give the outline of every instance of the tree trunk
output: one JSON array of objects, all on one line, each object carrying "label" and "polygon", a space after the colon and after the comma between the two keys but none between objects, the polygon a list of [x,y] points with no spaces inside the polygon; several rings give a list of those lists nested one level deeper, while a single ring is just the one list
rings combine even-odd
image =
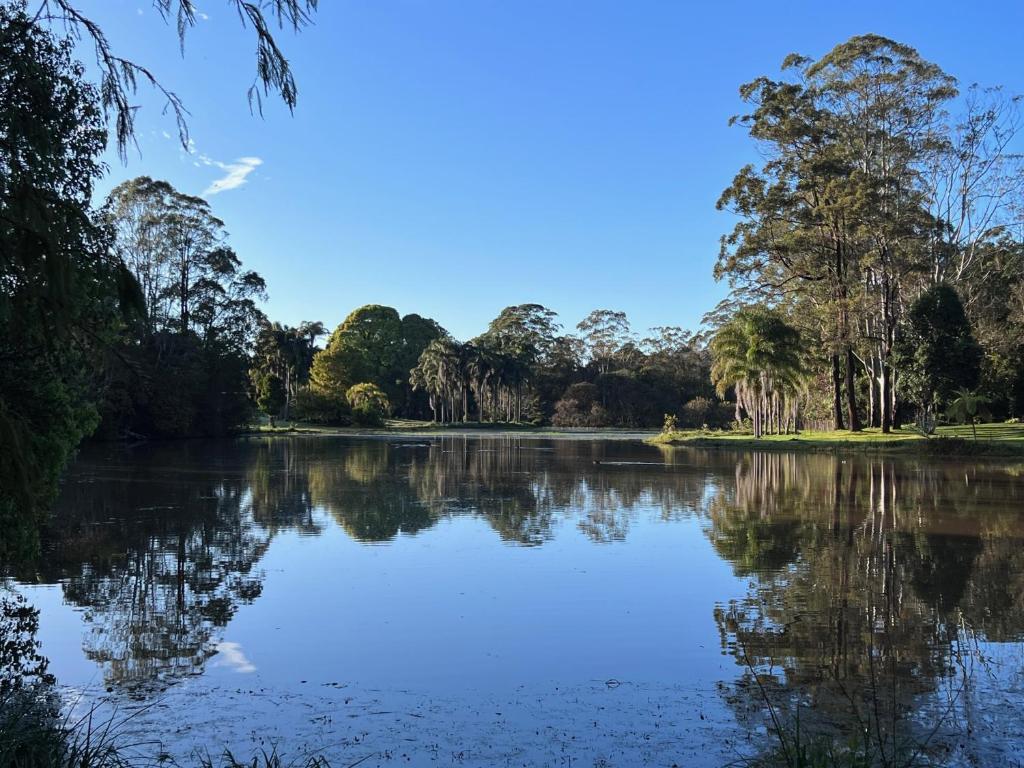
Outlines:
[{"label": "tree trunk", "polygon": [[891,406],[891,390],[892,386],[891,379],[891,374],[887,361],[883,359],[881,362],[880,373],[880,413],[881,419],[880,423],[882,434],[889,434],[891,431],[891,419],[892,415]]},{"label": "tree trunk", "polygon": [[854,432],[861,431],[862,427],[857,408],[854,373],[855,358],[852,349],[848,347],[846,351],[845,380],[847,408],[847,421],[849,425],[849,429]]},{"label": "tree trunk", "polygon": [[840,360],[838,354],[833,354],[831,357],[831,376],[833,413],[832,416],[834,430],[839,430],[843,429],[842,401],[840,367]]}]

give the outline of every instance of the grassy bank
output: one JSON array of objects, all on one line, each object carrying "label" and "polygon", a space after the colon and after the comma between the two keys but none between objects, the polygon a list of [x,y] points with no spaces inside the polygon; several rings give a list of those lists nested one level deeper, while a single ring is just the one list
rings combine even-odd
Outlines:
[{"label": "grassy bank", "polygon": [[279,423],[273,427],[265,423],[254,424],[240,434],[253,436],[296,435],[350,436],[371,436],[388,435],[392,436],[441,435],[521,435],[540,438],[647,439],[654,437],[657,433],[652,429],[595,428],[560,428],[520,423],[469,422],[465,423],[440,424],[432,422],[401,419],[387,419],[382,427],[348,426],[340,427],[316,425],[299,422]]},{"label": "grassy bank", "polygon": [[757,439],[747,432],[684,430],[663,433],[647,440],[653,444],[771,450],[848,451],[869,451],[914,453],[936,455],[983,455],[1024,456],[1024,424],[977,424],[977,439],[969,426],[940,426],[934,435],[926,437],[910,429],[895,430],[887,435],[876,429],[867,429],[857,433],[843,430],[825,432],[809,431],[787,435],[767,435]]}]

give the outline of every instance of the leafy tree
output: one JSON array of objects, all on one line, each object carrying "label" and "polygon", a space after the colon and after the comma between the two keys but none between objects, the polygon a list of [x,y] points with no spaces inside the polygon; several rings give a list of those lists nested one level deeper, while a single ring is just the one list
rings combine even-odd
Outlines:
[{"label": "leafy tree", "polygon": [[93,182],[103,170],[99,158],[106,140],[98,93],[82,81],[83,68],[72,59],[72,43],[57,40],[33,22],[18,4],[1,4],[0,9],[0,141],[0,529],[0,555],[23,554],[34,545],[34,522],[55,494],[58,477],[76,444],[96,427],[96,361],[130,307],[136,307],[133,281],[109,250],[107,233],[94,223],[90,210]]},{"label": "leafy tree", "polygon": [[[131,434],[174,436],[199,434],[216,435],[233,430],[250,417],[248,370],[250,354],[266,321],[257,303],[266,297],[264,281],[257,273],[244,269],[238,256],[227,246],[223,225],[205,200],[180,193],[167,183],[140,176],[113,189],[102,218],[114,234],[112,249],[138,281],[146,306],[145,321],[127,329],[108,366],[108,394],[104,411],[103,433],[112,436]],[[295,344],[302,347],[306,343],[305,330]],[[265,345],[259,351],[265,362],[267,351]],[[283,371],[273,371],[284,381]]]},{"label": "leafy tree", "polygon": [[587,382],[578,382],[568,387],[562,397],[555,405],[552,422],[555,426],[570,427],[594,427],[607,426],[609,422],[609,415],[600,402],[600,392],[594,384]]},{"label": "leafy tree", "polygon": [[921,294],[910,308],[895,350],[895,358],[902,372],[900,384],[908,399],[916,404],[926,415],[940,411],[959,389],[972,389],[977,386],[983,352],[974,338],[970,324],[956,291],[948,285],[936,285]]},{"label": "leafy tree", "polygon": [[331,335],[325,349],[314,358],[310,384],[321,393],[336,392],[343,393],[356,383],[365,382],[375,383],[391,395],[395,394],[397,385],[390,380],[402,351],[402,322],[396,310],[380,305],[366,305],[353,311]]},{"label": "leafy tree", "polygon": [[555,312],[539,304],[523,304],[504,308],[489,325],[487,331],[472,342],[478,347],[486,351],[490,375],[490,397],[493,414],[501,410],[505,422],[522,421],[524,412],[524,395],[532,381],[534,372],[547,356],[555,342],[560,325]]},{"label": "leafy tree", "polygon": [[361,424],[374,426],[382,424],[391,409],[386,393],[373,383],[360,383],[351,387],[346,393],[346,397],[351,407],[353,416],[357,422]]},{"label": "leafy tree", "polygon": [[402,339],[401,350],[396,361],[395,368],[392,372],[396,391],[396,399],[391,402],[396,411],[408,418],[416,418],[424,415],[428,407],[422,396],[417,397],[408,377],[424,351],[431,342],[446,335],[446,331],[434,320],[415,314],[409,314],[402,317],[401,323],[402,331]]},{"label": "leafy tree", "polygon": [[859,425],[854,376],[857,360],[863,366],[869,398],[869,418],[887,432],[892,428],[895,410],[894,346],[908,287],[927,271],[938,231],[948,224],[934,217],[932,172],[950,147],[949,128],[944,122],[946,104],[957,95],[955,80],[907,46],[877,35],[861,35],[844,42],[817,61],[798,55],[788,56],[783,67],[795,76],[779,81],[761,77],[740,90],[755,110],[740,120],[765,149],[769,160],[759,169],[745,167],[719,202],[742,216],[732,234],[724,240],[716,275],[729,277],[735,289],[752,299],[801,305],[797,315],[821,331],[830,362],[835,425],[841,424],[840,371],[844,367],[848,422],[852,429]]},{"label": "leafy tree", "polygon": [[630,324],[624,312],[604,309],[593,310],[576,327],[585,346],[586,354],[590,362],[596,365],[600,373],[607,373],[614,367],[616,354],[632,339]]},{"label": "leafy tree", "polygon": [[240,260],[227,245],[223,222],[215,216],[206,200],[178,192],[170,184],[147,177],[139,177],[117,186],[111,193],[106,207],[107,219],[115,233],[113,249],[137,278],[146,300],[148,333],[172,328],[181,333],[195,332],[208,343],[216,337],[225,338],[230,346],[243,350],[250,343],[262,316],[255,303],[265,297],[265,282],[256,272],[242,270]]},{"label": "leafy tree", "polygon": [[271,425],[273,426],[275,417],[279,415],[285,407],[287,402],[285,385],[280,377],[267,371],[258,379],[256,388],[257,398],[256,402],[259,409],[269,417]]},{"label": "leafy tree", "polygon": [[300,390],[308,385],[313,358],[317,351],[316,340],[323,332],[323,324],[319,322],[304,322],[297,329],[277,323],[264,323],[257,335],[250,370],[250,376],[258,392],[263,381],[272,376],[282,382],[284,401],[278,413],[282,408],[287,419]]}]

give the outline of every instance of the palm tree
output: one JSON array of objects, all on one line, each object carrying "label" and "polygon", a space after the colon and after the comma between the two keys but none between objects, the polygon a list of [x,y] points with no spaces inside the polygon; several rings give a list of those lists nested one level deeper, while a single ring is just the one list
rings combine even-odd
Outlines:
[{"label": "palm tree", "polygon": [[464,371],[462,345],[448,337],[442,337],[431,342],[422,353],[416,366],[410,373],[410,383],[414,390],[424,390],[428,395],[430,407],[434,415],[434,420],[444,423],[456,420],[456,414],[461,403],[463,421],[466,417],[467,403],[466,391],[467,385]]},{"label": "palm tree", "polygon": [[969,420],[972,427],[973,440],[977,441],[976,425],[978,418],[984,415],[987,411],[988,398],[964,388],[957,390],[956,397],[947,408],[947,417],[966,424]]},{"label": "palm tree", "polygon": [[713,357],[712,378],[721,397],[731,388],[735,390],[737,401],[737,421],[744,410],[753,420],[755,438],[759,438],[766,432],[780,432],[796,426],[796,409],[803,386],[804,374],[799,332],[775,312],[760,308],[745,308],[738,311],[729,322],[720,328],[711,343]]}]

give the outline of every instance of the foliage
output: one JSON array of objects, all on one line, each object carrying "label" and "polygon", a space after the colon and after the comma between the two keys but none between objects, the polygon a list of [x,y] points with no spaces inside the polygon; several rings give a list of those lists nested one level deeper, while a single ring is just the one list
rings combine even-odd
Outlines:
[{"label": "foliage", "polygon": [[352,386],[360,382],[373,383],[384,391],[398,414],[410,417],[420,415],[409,381],[409,372],[430,342],[442,336],[444,332],[436,322],[414,315],[401,318],[395,309],[379,305],[366,305],[353,311],[331,335],[325,349],[314,357],[310,376],[311,388],[321,395],[343,394]]},{"label": "foliage", "polygon": [[[107,384],[103,410],[102,434],[108,437],[218,435],[229,433],[247,422],[251,414],[249,358],[257,341],[265,341],[266,321],[257,303],[266,297],[264,280],[255,272],[244,269],[238,256],[227,246],[223,223],[215,217],[207,201],[180,193],[167,183],[140,176],[113,189],[102,216],[114,234],[113,249],[139,284],[145,306],[144,319],[129,326],[107,362]],[[316,323],[293,334],[296,347],[304,348],[315,339]],[[271,395],[272,379],[264,374],[258,381],[265,385],[262,395]],[[277,368],[264,368],[263,373],[281,374]],[[272,395],[263,405],[274,405]],[[258,350],[266,356],[265,345]]]},{"label": "foliage", "polygon": [[40,652],[40,644],[37,638],[39,612],[28,604],[23,596],[0,587],[0,638],[4,638],[0,645],[0,701],[6,700],[12,692],[36,685],[50,683],[54,679],[47,673],[48,661]]},{"label": "foliage", "polygon": [[566,427],[595,427],[608,426],[610,422],[608,413],[600,402],[600,392],[594,384],[587,382],[579,382],[567,388],[565,394],[555,405],[555,411],[552,422],[555,426]]},{"label": "foliage", "polygon": [[731,421],[733,416],[732,409],[729,404],[719,402],[705,396],[699,396],[687,401],[683,406],[682,411],[685,427],[700,427],[721,428],[727,426]]},{"label": "foliage", "polygon": [[942,409],[950,400],[957,389],[977,387],[982,352],[973,335],[970,324],[956,291],[947,285],[935,285],[921,294],[911,307],[894,351],[894,358],[901,373],[900,388],[924,413],[933,413]]},{"label": "foliage", "polygon": [[[955,79],[907,45],[875,35],[860,35],[842,43],[817,61],[794,53],[784,60],[782,79],[760,77],[740,88],[750,112],[733,120],[747,129],[767,159],[760,165],[743,167],[718,203],[740,218],[723,243],[715,275],[729,280],[736,299],[785,307],[815,353],[808,356],[815,376],[829,383],[832,426],[859,429],[862,420],[890,432],[901,420],[900,395],[930,401],[933,388],[946,389],[949,376],[938,372],[920,373],[938,361],[919,360],[916,374],[907,351],[899,355],[897,338],[929,333],[904,313],[915,297],[945,282],[962,296],[973,325],[992,329],[1012,315],[1012,294],[1023,278],[1018,245],[1011,236],[1024,189],[1024,161],[1009,149],[1021,126],[1016,98],[1002,97],[997,89],[971,88],[960,95]],[[1011,361],[1020,361],[1019,330],[1010,334],[984,333],[987,366],[1004,402],[1015,399],[1019,378]],[[950,109],[959,96],[960,114]]]},{"label": "foliage", "polygon": [[380,426],[390,411],[390,404],[385,392],[373,383],[357,383],[346,391],[346,398],[351,408],[353,417],[357,424],[372,426]]},{"label": "foliage", "polygon": [[272,425],[275,417],[279,416],[287,403],[285,385],[281,378],[275,374],[267,372],[261,375],[256,381],[256,403],[259,409],[270,418]]},{"label": "foliage", "polygon": [[624,315],[603,310],[593,311],[581,325],[588,337],[558,334],[560,326],[553,311],[536,304],[507,307],[489,326],[487,332],[464,344],[448,337],[438,339],[424,351],[410,377],[414,390],[426,392],[435,420],[443,422],[475,420],[495,422],[538,422],[545,419],[562,426],[655,426],[666,412],[679,410],[685,401],[695,396],[714,396],[708,381],[709,357],[701,339],[674,327],[653,329],[656,335],[638,342],[629,335],[619,338],[607,328],[629,327]]},{"label": "foliage", "polygon": [[[268,394],[270,387],[281,387],[280,403],[276,401],[276,394],[266,404],[273,407],[273,415],[280,414],[288,418],[302,388],[307,387],[314,356],[319,351],[315,340],[324,333],[322,322],[304,322],[297,329],[277,323],[263,322],[256,337],[249,374],[258,404],[261,397]],[[263,411],[269,415],[270,411],[260,406]]]},{"label": "foliage", "polygon": [[0,138],[0,312],[0,517],[11,537],[4,536],[0,549],[32,547],[32,524],[53,497],[60,472],[80,440],[96,427],[96,356],[117,327],[133,296],[131,282],[120,263],[108,253],[106,232],[94,224],[89,207],[93,182],[103,170],[98,158],[106,139],[96,91],[82,82],[82,67],[71,59],[71,42],[56,40],[29,19],[18,4],[0,4]]},{"label": "foliage", "polygon": [[965,388],[962,388],[955,393],[955,397],[950,403],[947,409],[947,417],[963,424],[970,423],[972,428],[972,435],[977,441],[977,420],[987,412],[988,399],[984,396]]},{"label": "foliage", "polygon": [[291,413],[294,418],[318,424],[338,426],[343,426],[351,423],[351,410],[345,397],[332,394],[323,394],[309,387],[301,387],[296,394]]},{"label": "foliage", "polygon": [[[117,55],[111,47],[102,29],[81,11],[74,0],[33,0],[36,9],[32,15],[36,22],[46,22],[76,39],[83,39],[92,44],[100,79],[99,88],[106,122],[113,122],[119,154],[125,159],[128,145],[134,138],[134,119],[138,106],[132,103],[139,81],[149,84],[165,98],[165,111],[175,116],[182,147],[188,148],[187,111],[178,95],[164,87],[146,66]],[[272,30],[274,23],[298,31],[309,23],[311,14],[317,9],[318,0],[269,0],[265,3],[246,0],[227,0],[229,8],[235,10],[243,27],[251,27],[256,37],[256,76],[248,92],[250,106],[262,111],[262,96],[274,90],[291,110],[297,103],[297,87],[288,61],[279,47]],[[154,0],[154,4],[164,21],[174,19],[178,38],[183,53],[187,31],[195,25],[200,13],[194,0]]]},{"label": "foliage", "polygon": [[729,322],[718,330],[710,344],[714,360],[711,375],[720,396],[724,396],[729,389],[735,390],[737,405],[751,415],[756,439],[765,433],[788,431],[796,427],[797,410],[804,373],[799,332],[775,312],[759,308],[740,309]]}]

